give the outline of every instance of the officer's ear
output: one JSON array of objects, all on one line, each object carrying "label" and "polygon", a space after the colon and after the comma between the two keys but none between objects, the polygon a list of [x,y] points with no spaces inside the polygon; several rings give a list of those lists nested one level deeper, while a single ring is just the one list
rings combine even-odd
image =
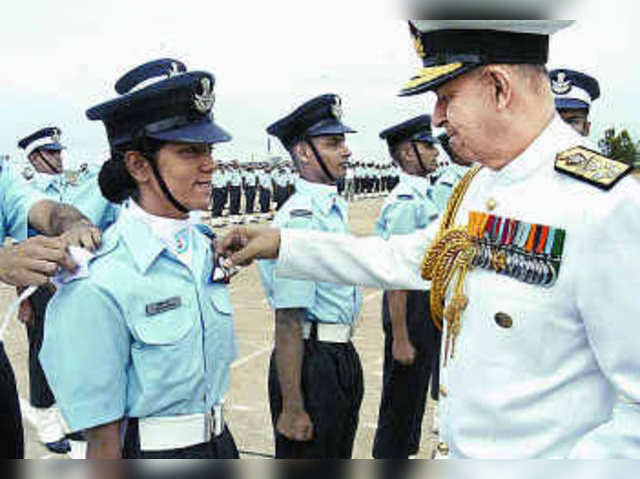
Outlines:
[{"label": "officer's ear", "polygon": [[587,120],[585,121],[584,136],[587,137],[590,135],[591,127],[592,123],[589,121]]},{"label": "officer's ear", "polygon": [[293,148],[293,153],[297,161],[299,162],[300,166],[306,166],[311,158],[309,145],[306,144],[306,142],[298,142]]},{"label": "officer's ear", "polygon": [[482,79],[489,88],[491,93],[490,97],[493,99],[496,110],[502,112],[508,109],[512,103],[514,91],[514,83],[515,77],[513,69],[503,65],[490,65],[485,67],[482,73]]},{"label": "officer's ear", "polygon": [[127,170],[137,183],[141,184],[149,182],[151,177],[151,169],[147,159],[137,151],[126,151],[124,159]]}]

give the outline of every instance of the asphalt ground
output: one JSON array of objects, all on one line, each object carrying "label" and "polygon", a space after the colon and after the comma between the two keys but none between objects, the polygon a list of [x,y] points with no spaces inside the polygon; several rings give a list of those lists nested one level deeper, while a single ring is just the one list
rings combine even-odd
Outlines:
[{"label": "asphalt ground", "polygon": [[[273,456],[273,433],[270,417],[267,390],[267,373],[274,336],[274,319],[264,295],[256,265],[252,265],[235,276],[230,284],[238,340],[239,356],[232,366],[230,388],[227,395],[225,412],[227,422],[234,436],[243,458],[260,458]],[[360,421],[354,448],[353,458],[370,458],[377,420],[382,383],[383,337],[381,322],[381,306],[382,290],[363,289],[364,304],[353,342],[358,350],[364,371],[365,393],[360,413]],[[25,327],[14,319],[6,332],[5,345],[15,372],[23,409],[26,457],[51,459],[63,457],[52,454],[39,443],[33,423],[33,415],[28,404],[28,347]],[[350,226],[353,233],[359,235],[371,234],[384,198],[355,200],[350,206]],[[437,438],[430,430],[434,405],[430,404],[424,420],[421,448],[418,458],[430,458]],[[16,297],[14,288],[0,285],[0,310],[3,314]],[[74,443],[73,457],[83,456],[82,444]]]}]

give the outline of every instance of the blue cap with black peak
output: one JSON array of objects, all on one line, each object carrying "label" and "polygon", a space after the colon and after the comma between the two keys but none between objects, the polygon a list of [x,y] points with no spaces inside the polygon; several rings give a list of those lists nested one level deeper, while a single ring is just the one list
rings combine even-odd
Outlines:
[{"label": "blue cap with black peak", "polygon": [[560,110],[567,109],[584,109],[589,110],[592,103],[600,97],[600,89],[598,81],[594,78],[584,73],[578,71],[566,69],[555,69],[550,74],[550,78],[552,90],[555,96],[555,102],[556,108]]},{"label": "blue cap with black peak", "polygon": [[91,108],[87,112],[87,117],[91,120],[100,120],[104,122],[107,132],[109,143],[114,147],[132,142],[135,138],[144,137],[164,141],[192,143],[215,143],[231,141],[231,135],[214,122],[213,111],[215,100],[214,88],[215,78],[212,73],[201,71],[188,71],[182,62],[168,58],[149,62],[130,71],[118,80],[114,86],[119,97]]},{"label": "blue cap with black peak", "polygon": [[18,147],[26,151],[30,154],[38,149],[53,151],[60,151],[66,148],[60,143],[61,131],[58,127],[48,127],[39,130],[22,139],[18,143]]},{"label": "blue cap with black peak", "polygon": [[356,131],[342,123],[342,102],[340,96],[333,94],[326,94],[314,98],[306,102],[290,114],[274,123],[267,128],[267,133],[279,138],[285,148],[290,149],[298,142],[312,137],[350,133],[355,133]]},{"label": "blue cap with black peak", "polygon": [[380,138],[387,141],[390,148],[397,144],[408,140],[413,141],[424,142],[434,144],[440,141],[432,135],[431,119],[431,115],[422,115],[386,129],[379,134]]}]

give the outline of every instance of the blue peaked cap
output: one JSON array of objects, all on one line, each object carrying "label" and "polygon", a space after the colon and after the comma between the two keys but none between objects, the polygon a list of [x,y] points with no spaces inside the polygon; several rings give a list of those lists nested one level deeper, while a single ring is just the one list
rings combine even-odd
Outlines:
[{"label": "blue peaked cap", "polygon": [[279,138],[285,148],[289,149],[307,137],[313,137],[352,133],[356,133],[356,131],[342,123],[342,103],[340,97],[334,94],[326,94],[314,98],[306,102],[290,114],[272,124],[266,129],[267,133]]},{"label": "blue peaked cap", "polygon": [[553,92],[555,96],[555,101],[556,109],[585,109],[589,110],[593,101],[597,100],[601,94],[598,81],[593,77],[578,71],[566,69],[555,69],[550,74],[550,79]]},{"label": "blue peaked cap", "polygon": [[125,144],[142,135],[154,139],[163,141],[210,144],[231,141],[231,135],[214,121],[213,115],[215,78],[212,73],[201,71],[188,71],[183,63],[177,60],[167,58],[149,62],[131,70],[119,79],[114,86],[119,97],[91,108],[86,113],[89,120],[100,120],[104,122],[109,142],[112,147]]},{"label": "blue peaked cap", "polygon": [[430,115],[421,115],[384,130],[379,135],[381,139],[386,140],[390,147],[407,140],[430,143],[439,143],[439,140],[433,136],[431,124],[432,120]]},{"label": "blue peaked cap", "polygon": [[22,139],[18,143],[18,147],[25,150],[29,149],[29,154],[38,149],[53,151],[60,151],[66,148],[60,143],[61,130],[56,127],[47,127],[39,130]]}]

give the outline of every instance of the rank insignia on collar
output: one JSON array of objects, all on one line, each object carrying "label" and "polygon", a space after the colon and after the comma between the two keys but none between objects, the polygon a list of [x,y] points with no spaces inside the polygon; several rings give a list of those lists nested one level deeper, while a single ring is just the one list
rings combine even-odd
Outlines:
[{"label": "rank insignia on collar", "polygon": [[530,224],[519,220],[501,217],[480,212],[470,212],[467,233],[474,246],[473,266],[494,271],[498,274],[504,274],[522,282],[549,288],[555,284],[559,274],[566,234],[565,230],[547,225]]},{"label": "rank insignia on collar", "polygon": [[562,173],[591,184],[603,190],[610,190],[619,181],[631,171],[631,166],[616,160],[610,159],[595,151],[582,147],[575,147],[557,155],[555,163],[555,170]]}]

